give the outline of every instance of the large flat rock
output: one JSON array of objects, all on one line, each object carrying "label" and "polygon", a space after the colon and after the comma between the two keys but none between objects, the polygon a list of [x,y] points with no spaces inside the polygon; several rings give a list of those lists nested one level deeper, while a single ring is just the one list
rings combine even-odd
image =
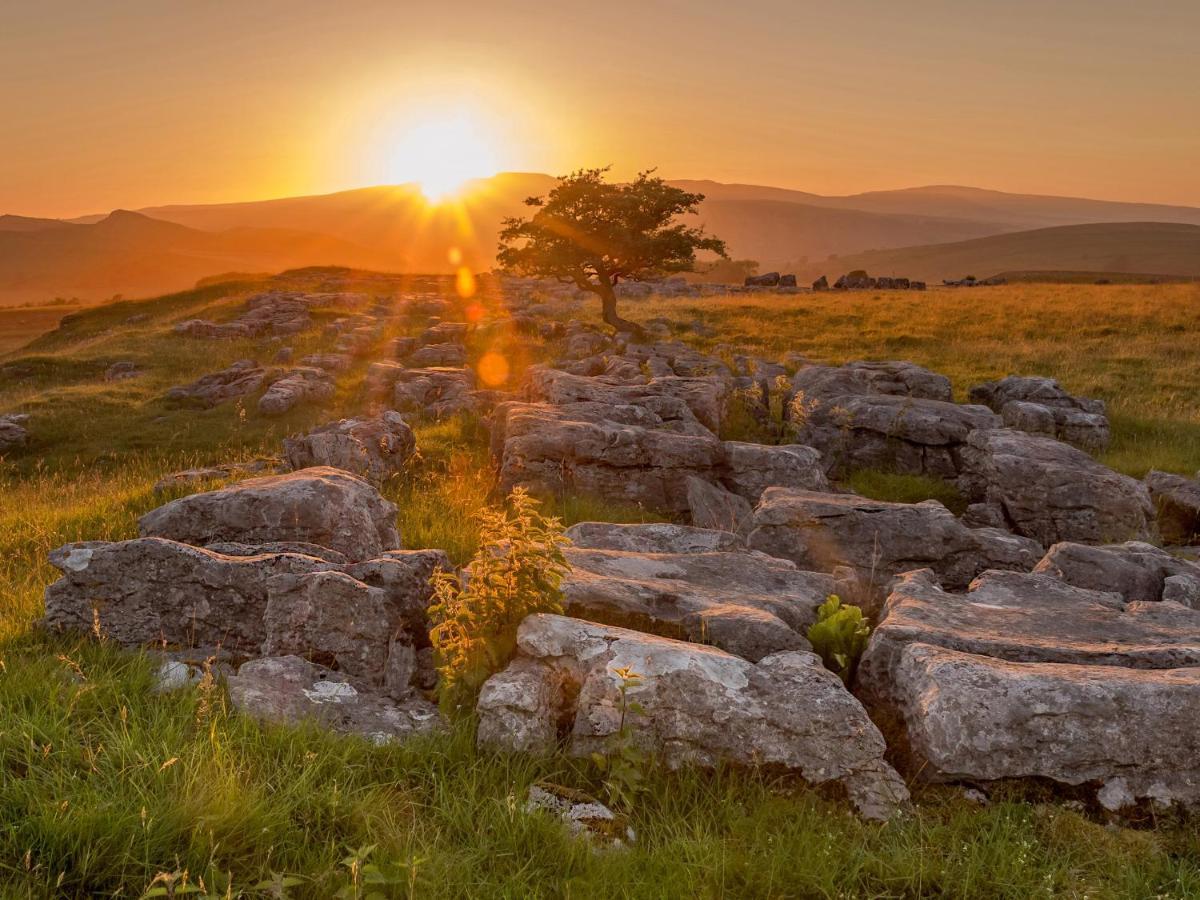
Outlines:
[{"label": "large flat rock", "polygon": [[989,567],[1029,571],[1043,554],[1039,544],[992,528],[968,529],[937,500],[908,504],[872,500],[855,495],[768,488],[756,508],[747,544],[754,549],[794,562],[802,569],[828,572],[839,566],[849,566],[866,582],[881,586],[893,575],[915,569],[931,567],[947,585],[962,586]]},{"label": "large flat rock", "polygon": [[1048,574],[987,572],[962,595],[942,590],[928,571],[907,574],[895,587],[858,668],[858,691],[886,731],[897,736],[896,749],[922,777],[938,779],[1048,778],[1068,785],[1093,784],[1102,803],[1115,810],[1142,798],[1200,806],[1197,717],[1200,713],[1200,612],[1170,601],[1125,601],[1119,593],[1078,588]]},{"label": "large flat rock", "polygon": [[514,750],[545,751],[557,745],[560,725],[565,728],[568,751],[580,755],[605,751],[620,726],[620,669],[627,666],[641,677],[628,695],[644,712],[627,717],[635,741],[669,766],[730,764],[775,766],[795,772],[813,784],[840,783],[862,815],[887,819],[909,798],[904,784],[883,758],[884,740],[857,701],[813,653],[793,651],[773,654],[754,664],[716,648],[662,638],[560,616],[534,615],[523,621],[518,634],[518,656],[509,667],[486,682],[478,702],[479,742]]},{"label": "large flat rock", "polygon": [[708,643],[753,661],[780,650],[810,649],[804,632],[816,619],[816,609],[836,589],[832,575],[801,571],[794,564],[751,551],[656,553],[576,548],[565,551],[570,570],[563,583],[566,611],[571,615],[678,639]]}]

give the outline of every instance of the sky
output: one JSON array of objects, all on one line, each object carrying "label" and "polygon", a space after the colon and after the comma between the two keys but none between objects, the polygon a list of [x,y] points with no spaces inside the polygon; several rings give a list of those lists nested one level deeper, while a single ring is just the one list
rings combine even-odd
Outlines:
[{"label": "sky", "polygon": [[608,163],[619,177],[653,166],[666,177],[767,184],[833,195],[930,184],[961,184],[1004,190],[1200,206],[1200,8],[1198,0],[1005,0],[909,0],[627,2],[492,0],[310,2],[306,0],[106,0],[102,3],[41,0],[0,7],[0,213],[67,216],[166,203],[247,200],[429,179],[431,166],[483,177],[499,170],[557,173]]}]

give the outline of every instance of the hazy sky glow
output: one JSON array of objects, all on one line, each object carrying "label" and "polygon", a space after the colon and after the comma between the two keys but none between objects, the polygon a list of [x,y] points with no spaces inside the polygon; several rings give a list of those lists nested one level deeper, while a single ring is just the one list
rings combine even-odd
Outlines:
[{"label": "hazy sky glow", "polygon": [[474,158],[498,169],[560,173],[579,166],[613,163],[618,176],[654,165],[666,176],[771,184],[830,194],[937,183],[967,184],[1004,190],[1200,205],[1200,3],[1195,0],[1006,0],[718,2],[456,2],[311,3],[306,0],[43,2],[8,3],[0,16],[0,213],[71,215],[170,202],[212,202],[320,192],[417,179],[409,124],[467,117],[489,146]]}]

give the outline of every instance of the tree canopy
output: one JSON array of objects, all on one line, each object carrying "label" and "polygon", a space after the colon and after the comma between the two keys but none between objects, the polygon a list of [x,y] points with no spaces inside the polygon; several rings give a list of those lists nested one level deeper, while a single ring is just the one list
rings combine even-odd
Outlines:
[{"label": "tree canopy", "polygon": [[604,321],[618,330],[637,330],[636,326],[617,316],[614,286],[622,280],[642,280],[695,269],[697,251],[707,251],[726,258],[725,242],[706,234],[703,229],[675,222],[676,216],[695,213],[704,195],[677,189],[647,170],[625,185],[606,182],[607,168],[580,170],[560,178],[547,197],[531,197],[524,202],[537,210],[529,219],[514,217],[503,220],[497,259],[501,269],[519,275],[556,278],[598,295],[602,300]]}]

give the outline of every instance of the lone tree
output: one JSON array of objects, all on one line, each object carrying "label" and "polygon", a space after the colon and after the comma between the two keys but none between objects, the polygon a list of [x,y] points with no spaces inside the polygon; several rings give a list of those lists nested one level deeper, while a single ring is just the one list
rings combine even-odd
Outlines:
[{"label": "lone tree", "polygon": [[546,198],[532,197],[524,202],[537,210],[530,219],[508,218],[503,221],[497,258],[501,269],[518,275],[555,278],[600,296],[604,321],[618,331],[640,331],[639,327],[617,315],[615,286],[623,279],[636,281],[695,269],[697,250],[706,250],[727,259],[724,242],[698,228],[672,222],[676,216],[695,212],[704,195],[677,189],[646,170],[628,184],[608,184],[604,178],[607,168],[581,170],[561,178]]}]

